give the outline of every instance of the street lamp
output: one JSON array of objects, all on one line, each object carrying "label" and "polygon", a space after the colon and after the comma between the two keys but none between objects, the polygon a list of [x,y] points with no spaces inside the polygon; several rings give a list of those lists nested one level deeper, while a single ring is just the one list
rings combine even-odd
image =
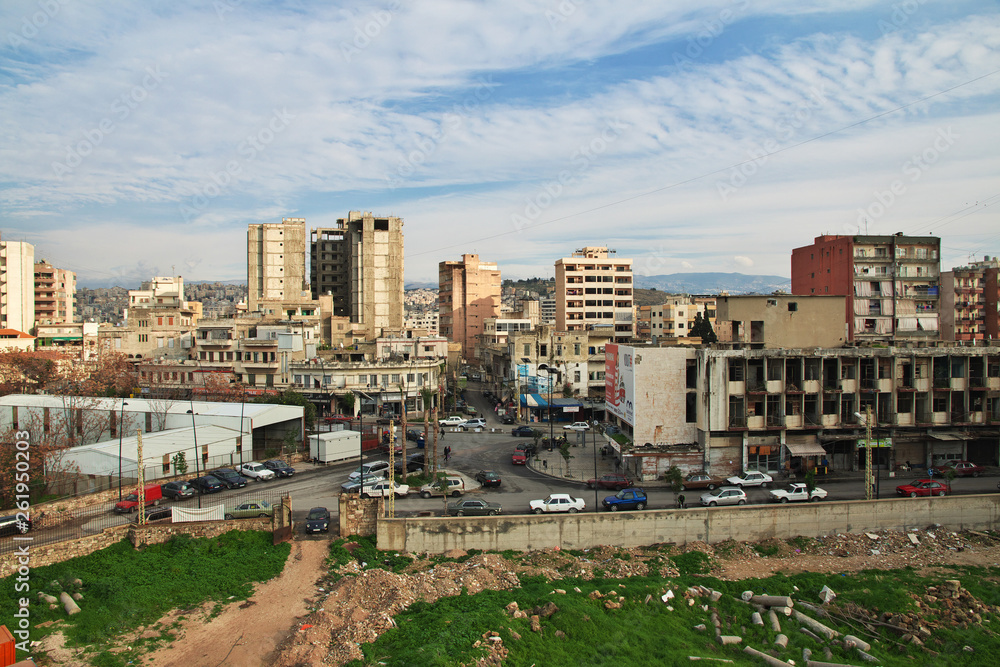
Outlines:
[{"label": "street lamp", "polygon": [[[194,413],[193,399],[191,399],[191,408],[186,412],[192,415],[192,422],[194,446],[194,454],[196,466],[196,476],[200,478],[200,457],[198,449],[196,433],[195,412]],[[201,508],[201,491],[198,494],[198,507]]]},{"label": "street lamp", "polygon": [[123,416],[124,408],[129,403],[122,401],[118,426],[119,430],[119,473],[118,477],[119,497],[119,502],[122,502],[122,440],[124,428]]},{"label": "street lamp", "polygon": [[873,479],[872,456],[872,426],[871,421],[872,415],[870,405],[867,405],[864,416],[859,412],[854,413],[857,418],[863,420],[866,428],[866,451],[865,478],[865,492],[866,500],[871,500],[874,484]]},{"label": "street lamp", "polygon": [[[599,479],[598,475],[597,460],[597,447],[596,432],[598,423],[596,419],[592,421],[593,443],[594,467],[594,476],[595,480]],[[598,490],[596,482],[594,490],[595,494],[595,513],[598,512],[599,505],[598,504]]]},{"label": "street lamp", "polygon": [[548,417],[550,428],[549,448],[552,448],[554,441],[554,429],[552,413],[552,386],[553,388],[551,377],[554,372],[559,379],[561,376],[561,372],[557,369],[550,367],[543,363],[537,367],[537,371],[546,370],[549,388],[548,411]]}]

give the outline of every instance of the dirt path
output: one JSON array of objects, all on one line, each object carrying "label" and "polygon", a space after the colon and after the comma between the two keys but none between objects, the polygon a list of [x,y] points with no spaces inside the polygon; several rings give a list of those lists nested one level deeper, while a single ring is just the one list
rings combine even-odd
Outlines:
[{"label": "dirt path", "polygon": [[297,619],[309,613],[308,600],[315,590],[311,584],[322,576],[321,568],[329,548],[329,540],[293,541],[291,554],[281,575],[257,588],[252,596],[244,603],[228,605],[221,614],[206,623],[200,616],[184,621],[178,638],[168,646],[147,656],[148,664],[164,667],[178,667],[232,665],[255,667],[273,664],[270,656],[296,623]]}]

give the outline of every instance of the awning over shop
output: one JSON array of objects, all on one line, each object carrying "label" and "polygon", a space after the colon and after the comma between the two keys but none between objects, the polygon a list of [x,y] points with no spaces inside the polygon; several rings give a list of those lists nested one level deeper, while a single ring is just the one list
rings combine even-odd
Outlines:
[{"label": "awning over shop", "polygon": [[521,405],[529,407],[545,408],[549,407],[547,401],[538,394],[521,394]]},{"label": "awning over shop", "polygon": [[970,439],[967,435],[961,432],[951,431],[943,431],[939,432],[931,432],[927,434],[932,438],[944,441],[962,441]]},{"label": "awning over shop", "polygon": [[565,412],[576,412],[582,407],[582,403],[578,400],[570,398],[556,398],[552,400],[553,408],[562,410]]},{"label": "awning over shop", "polygon": [[791,456],[826,456],[827,453],[821,445],[814,443],[785,443],[785,446]]}]

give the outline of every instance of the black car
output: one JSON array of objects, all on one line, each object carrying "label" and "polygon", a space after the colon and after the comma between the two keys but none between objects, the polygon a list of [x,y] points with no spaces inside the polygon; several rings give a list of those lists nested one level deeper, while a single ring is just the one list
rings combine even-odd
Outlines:
[{"label": "black car", "polygon": [[527,425],[524,425],[513,428],[511,432],[513,436],[520,437],[532,437],[534,433],[534,429]]},{"label": "black car", "polygon": [[20,518],[15,514],[0,517],[0,535],[4,536],[13,535],[19,535],[30,531],[31,527],[31,523],[30,519],[24,518]]},{"label": "black car", "polygon": [[265,467],[275,472],[278,477],[292,477],[295,473],[295,469],[291,467],[283,461],[279,460],[269,460],[262,463]]},{"label": "black car", "polygon": [[248,480],[232,469],[226,468],[211,471],[211,475],[215,477],[228,489],[241,488],[247,485]]},{"label": "black car", "polygon": [[[409,454],[406,459],[406,472],[408,473],[423,470],[425,466],[425,457],[423,453]],[[403,470],[403,461],[396,461],[394,468],[396,474],[402,474]]]},{"label": "black car", "polygon": [[196,491],[187,481],[173,481],[161,485],[161,490],[163,497],[176,500],[193,496],[195,495]]},{"label": "black car", "polygon": [[511,425],[516,423],[514,416],[507,414],[503,414],[500,418],[501,423],[505,425]]},{"label": "black car", "polygon": [[331,517],[329,511],[324,507],[313,507],[309,512],[306,518],[305,525],[305,532],[309,533],[314,532],[328,532]]},{"label": "black car", "polygon": [[515,451],[524,451],[526,456],[529,457],[535,456],[537,452],[537,448],[533,442],[524,442],[516,444]]},{"label": "black car", "polygon": [[501,477],[497,472],[490,470],[481,470],[475,475],[475,479],[484,487],[499,487],[501,484]]},{"label": "black car", "polygon": [[[149,522],[172,518],[172,508],[168,506],[162,507],[150,507],[145,510],[145,521]],[[133,523],[138,523],[139,519],[137,514],[132,520]]]},{"label": "black car", "polygon": [[221,481],[212,475],[207,475],[195,478],[188,482],[201,494],[212,493],[221,491],[226,488]]}]

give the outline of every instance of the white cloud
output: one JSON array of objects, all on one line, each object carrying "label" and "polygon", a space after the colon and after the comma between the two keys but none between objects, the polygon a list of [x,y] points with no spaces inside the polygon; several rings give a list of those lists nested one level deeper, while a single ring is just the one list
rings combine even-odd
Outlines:
[{"label": "white cloud", "polygon": [[746,256],[738,255],[733,257],[734,263],[740,267],[745,268],[751,268],[754,264],[753,260]]}]

